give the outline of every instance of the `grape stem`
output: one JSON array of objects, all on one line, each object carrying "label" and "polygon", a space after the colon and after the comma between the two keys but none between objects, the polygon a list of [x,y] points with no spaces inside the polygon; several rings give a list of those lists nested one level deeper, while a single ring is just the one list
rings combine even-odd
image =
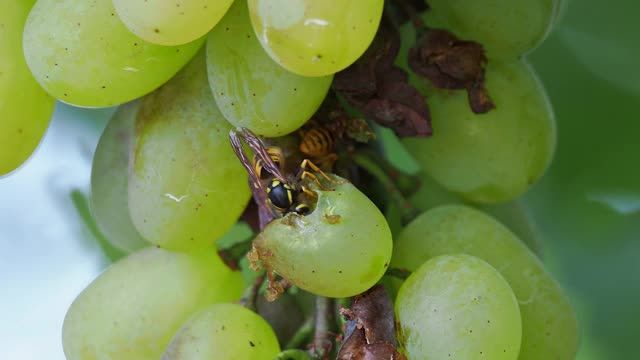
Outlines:
[{"label": "grape stem", "polygon": [[313,360],[313,357],[306,352],[298,349],[291,349],[283,351],[277,355],[276,356],[273,360]]},{"label": "grape stem", "polygon": [[335,322],[334,303],[333,299],[321,296],[317,296],[315,306],[315,326],[314,337],[311,349],[309,350],[309,354],[313,356],[317,359],[328,360],[331,351],[333,347],[333,342],[330,330]]},{"label": "grape stem", "polygon": [[407,270],[408,269],[397,268],[393,268],[389,267],[385,273],[386,276],[390,276],[405,280],[411,275],[411,271]]},{"label": "grape stem", "polygon": [[406,0],[394,0],[394,3],[403,11],[409,16],[410,21],[416,29],[423,29],[425,26],[423,21],[420,17],[418,12],[415,6]]},{"label": "grape stem", "polygon": [[244,291],[243,295],[238,303],[252,311],[256,312],[256,300],[260,289],[265,280],[266,276],[266,271],[262,270],[257,277],[254,282],[254,283],[247,287]]},{"label": "grape stem", "polygon": [[298,349],[302,347],[302,345],[307,343],[308,339],[310,339],[312,334],[314,330],[314,318],[310,316],[300,327],[285,346],[284,349]]},{"label": "grape stem", "polygon": [[218,250],[218,254],[223,261],[230,269],[235,270],[240,270],[239,264],[240,260],[245,257],[251,248],[253,239],[251,238],[244,241],[240,242],[233,245],[227,248]]},{"label": "grape stem", "polygon": [[374,160],[367,152],[358,152],[353,155],[352,159],[357,165],[376,178],[385,188],[392,202],[396,205],[400,212],[403,224],[407,224],[413,220],[419,214],[419,210],[412,206],[412,204],[407,200],[398,186],[398,178],[400,173],[394,170],[390,173],[387,173],[381,164],[379,159]]},{"label": "grape stem", "polygon": [[126,253],[120,249],[112,245],[101,231],[91,211],[88,197],[84,193],[77,189],[73,189],[69,195],[77,213],[86,227],[98,242],[101,248],[103,253],[111,262],[115,262],[126,255]]}]

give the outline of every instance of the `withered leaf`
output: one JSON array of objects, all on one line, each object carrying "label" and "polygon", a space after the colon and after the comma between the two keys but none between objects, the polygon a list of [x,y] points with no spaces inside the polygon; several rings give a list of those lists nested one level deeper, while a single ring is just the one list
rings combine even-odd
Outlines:
[{"label": "withered leaf", "polygon": [[408,82],[408,76],[403,70],[393,65],[395,59],[400,48],[400,39],[396,28],[384,18],[372,43],[362,57],[348,68],[336,74],[334,78],[333,89],[352,105],[368,117],[382,125],[390,128],[400,137],[412,136],[424,137],[431,135],[430,116],[429,109],[422,95],[412,86]]},{"label": "withered leaf", "polygon": [[396,351],[395,325],[393,305],[385,288],[381,285],[377,285],[366,292],[355,297],[354,302],[350,309],[341,311],[347,322],[347,328],[344,341],[338,355],[337,360],[399,360],[405,358]]},{"label": "withered leaf", "polygon": [[428,79],[437,87],[445,89],[466,89],[470,106],[474,113],[485,113],[496,107],[491,100],[484,83],[485,71],[487,60],[482,45],[472,41],[461,40],[447,30],[439,29],[425,29],[419,36],[415,44],[409,51],[408,61],[410,67],[415,73]]}]

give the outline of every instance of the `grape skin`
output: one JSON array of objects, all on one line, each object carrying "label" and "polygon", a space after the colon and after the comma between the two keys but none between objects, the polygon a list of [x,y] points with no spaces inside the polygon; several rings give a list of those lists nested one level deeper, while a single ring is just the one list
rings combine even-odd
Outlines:
[{"label": "grape skin", "polygon": [[214,27],[227,11],[233,0],[157,0],[153,1],[129,0],[112,0],[119,17],[130,31],[146,41],[156,44],[168,46],[184,44],[195,40],[204,35]]},{"label": "grape skin", "polygon": [[400,328],[400,341],[409,360],[428,359],[459,359],[472,360],[476,359],[509,360],[517,360],[521,337],[521,320],[517,301],[509,285],[495,269],[479,258],[463,254],[434,257],[420,266],[405,282],[398,292],[395,306]]},{"label": "grape skin", "polygon": [[25,26],[23,39],[24,51],[28,66],[36,79],[49,94],[63,102],[82,107],[103,107],[121,104],[147,94],[168,80],[193,57],[204,41],[204,38],[181,46],[169,47],[150,44],[130,33],[117,16],[111,0],[84,1],[80,0],[38,0],[30,13]]},{"label": "grape skin", "polygon": [[199,311],[186,321],[174,337],[161,358],[163,360],[271,360],[281,351],[275,334],[267,322],[259,315],[244,307],[234,304],[214,304]]},{"label": "grape skin", "polygon": [[0,15],[0,66],[0,176],[7,174],[25,162],[35,149],[41,140],[48,126],[54,107],[55,100],[47,94],[34,79],[29,70],[23,56],[22,39],[22,31],[30,9],[35,0],[1,0],[0,5],[1,10]]},{"label": "grape skin", "polygon": [[278,63],[291,72],[305,76],[321,76],[333,74],[349,66],[361,56],[373,40],[381,19],[384,1],[378,0],[249,0],[249,9],[254,30],[266,52]]},{"label": "grape skin", "polygon": [[129,206],[134,225],[145,239],[164,248],[181,251],[211,246],[214,242],[233,226],[244,209],[250,195],[247,173],[234,154],[229,144],[228,135],[231,128],[216,106],[207,82],[205,55],[202,50],[192,62],[168,83],[143,99],[136,122],[136,142],[129,182]]},{"label": "grape skin", "polygon": [[67,312],[62,331],[63,347],[67,360],[115,359],[122,360],[154,360],[158,359],[181,324],[195,312],[213,303],[234,301],[238,300],[242,291],[242,275],[230,271],[221,261],[213,248],[194,253],[187,254],[170,252],[159,248],[152,247],[140,250],[119,261],[108,268],[80,293]]},{"label": "grape skin", "polygon": [[370,200],[350,183],[345,184],[330,184],[335,190],[324,191],[316,189],[318,200],[315,210],[307,216],[288,214],[285,218],[271,222],[257,237],[254,244],[266,265],[299,287],[315,294],[330,297],[349,297],[363,292],[375,284],[383,275],[388,267],[392,246],[391,233],[384,217]]},{"label": "grape skin", "polygon": [[555,150],[556,138],[555,119],[544,90],[530,66],[522,61],[498,62],[494,61],[487,66],[486,85],[497,108],[485,114],[471,113],[464,90],[453,92],[434,89],[427,97],[431,110],[434,135],[429,139],[405,138],[403,143],[425,171],[448,190],[472,202],[487,204],[508,202],[519,196],[540,178],[550,163]]},{"label": "grape skin", "polygon": [[557,14],[560,0],[430,0],[429,4],[434,14],[442,20],[446,27],[461,38],[478,42],[483,45],[489,59],[504,60],[510,60],[515,59],[531,51],[546,38],[551,29]]},{"label": "grape skin", "polygon": [[[531,251],[538,255],[542,254],[542,245],[539,236],[537,226],[534,220],[518,199],[507,203],[475,206],[479,209],[492,216],[516,235],[522,242],[528,246]],[[413,206],[422,211],[425,211],[440,205],[453,204],[465,204],[464,200],[457,196],[449,192],[424,173],[420,173],[420,177],[423,182],[417,192],[410,196],[410,201]]]},{"label": "grape skin", "polygon": [[220,23],[209,35],[207,45],[207,63],[209,82],[216,101],[221,111],[230,123],[237,127],[245,127],[260,135],[271,137],[285,135],[297,129],[310,119],[323,101],[332,82],[333,76],[305,77],[294,74],[284,69],[270,58],[264,51],[256,37],[251,26],[246,2],[239,1],[234,4]]},{"label": "grape skin", "polygon": [[500,272],[509,283],[519,302],[523,329],[522,342],[519,360],[573,359],[577,349],[578,327],[571,305],[560,287],[546,271],[537,257],[533,254],[506,228],[480,211],[464,205],[443,205],[423,213],[411,222],[401,233],[394,243],[394,253],[391,266],[412,270],[416,269],[425,261],[439,255],[461,253],[477,256],[487,262]]},{"label": "grape skin", "polygon": [[128,173],[130,157],[132,152],[134,132],[134,123],[140,104],[139,100],[120,106],[113,115],[109,123],[101,136],[95,152],[92,164],[91,181],[91,210],[101,231],[112,245],[128,253],[142,248],[150,244],[143,239],[134,226],[131,219],[128,204]]}]

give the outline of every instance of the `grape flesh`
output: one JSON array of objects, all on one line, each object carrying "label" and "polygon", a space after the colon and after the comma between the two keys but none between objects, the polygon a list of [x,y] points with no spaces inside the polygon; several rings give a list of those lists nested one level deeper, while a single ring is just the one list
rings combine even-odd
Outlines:
[{"label": "grape flesh", "polygon": [[47,128],[54,108],[54,99],[47,94],[34,79],[28,68],[23,55],[22,40],[23,27],[34,0],[17,1],[13,0],[0,0],[0,8],[4,9],[0,13],[0,59],[0,177],[12,171],[22,164],[31,154],[39,143]]},{"label": "grape flesh", "polygon": [[518,300],[522,321],[522,344],[518,360],[573,359],[576,353],[578,332],[575,315],[569,302],[560,287],[545,270],[542,263],[506,228],[480,211],[463,205],[447,205],[434,208],[420,215],[405,228],[394,243],[392,266],[412,270],[418,269],[424,261],[440,255],[463,253],[481,258],[500,272],[510,285]]},{"label": "grape flesh", "polygon": [[268,224],[255,240],[254,245],[265,265],[297,286],[314,294],[330,297],[349,297],[363,292],[375,284],[383,275],[388,267],[392,246],[391,233],[384,217],[371,201],[351,183],[330,185],[336,190],[316,190],[318,198],[315,210],[307,216],[301,216],[291,213]]},{"label": "grape flesh", "polygon": [[228,140],[228,135],[231,128],[218,109],[208,86],[204,51],[201,51],[191,63],[169,82],[143,99],[136,122],[136,143],[129,184],[129,206],[134,224],[145,239],[164,248],[182,251],[200,247],[209,246],[233,226],[244,209],[250,195],[247,173],[234,154]]},{"label": "grape flesh", "polygon": [[259,315],[239,305],[233,304],[214,304],[203,309],[192,316],[178,331],[162,356],[162,360],[271,360],[281,351],[275,334],[267,322]]},{"label": "grape flesh", "polygon": [[446,24],[446,28],[450,30],[461,38],[478,42],[483,45],[490,59],[513,60],[532,50],[545,39],[551,28],[558,10],[560,0],[430,0],[429,4],[434,12]]},{"label": "grape flesh", "polygon": [[361,56],[373,40],[381,18],[384,0],[322,0],[248,0],[249,9],[254,30],[264,48],[273,59],[289,71],[305,76],[322,76],[332,74],[345,68],[354,62]]},{"label": "grape flesh", "polygon": [[190,254],[176,253],[152,247],[140,250],[112,265],[93,281],[74,301],[67,313],[62,330],[64,352],[67,360],[113,359],[124,360],[155,360],[159,358],[175,333],[192,314],[211,304],[238,300],[242,291],[242,275],[230,271],[221,261],[213,248]]},{"label": "grape flesh", "polygon": [[265,52],[256,37],[251,26],[246,1],[236,1],[220,23],[209,35],[207,45],[207,65],[210,85],[216,101],[221,111],[230,123],[237,127],[245,127],[260,135],[272,137],[284,135],[293,131],[309,120],[323,101],[331,84],[333,76],[305,77],[290,73],[272,60]]},{"label": "grape flesh", "polygon": [[485,204],[507,202],[519,196],[541,177],[551,161],[555,149],[556,133],[554,116],[544,90],[529,65],[521,61],[501,62],[493,61],[487,67],[486,84],[496,108],[485,114],[475,114],[471,112],[465,92],[461,91],[452,92],[435,90],[427,97],[431,110],[434,135],[429,139],[405,138],[403,142],[425,171],[444,187],[470,201]]},{"label": "grape flesh", "polygon": [[154,1],[138,0],[112,0],[118,15],[129,30],[139,37],[151,43],[170,46],[184,44],[195,40],[204,35],[216,25],[233,2],[233,0],[158,0]]},{"label": "grape flesh", "polygon": [[412,360],[427,359],[467,359],[516,360],[518,356],[522,333],[521,320],[517,302],[512,290],[498,271],[479,258],[463,254],[438,256],[427,261],[411,274],[400,289],[395,304],[397,319],[400,325],[400,342],[408,358]]},{"label": "grape flesh", "polygon": [[203,42],[204,38],[182,46],[170,47],[151,44],[137,37],[126,28],[117,15],[111,0],[84,1],[80,0],[38,0],[29,15],[24,31],[24,52],[29,68],[40,85],[55,98],[73,105],[87,107],[103,107],[121,104],[147,94],[168,80],[191,59]]},{"label": "grape flesh", "polygon": [[130,158],[133,150],[134,124],[140,105],[139,100],[119,106],[104,131],[96,148],[92,164],[91,181],[91,207],[93,214],[100,229],[110,243],[122,250],[130,252],[149,245],[141,236],[134,226],[130,215],[128,203],[128,172]]}]

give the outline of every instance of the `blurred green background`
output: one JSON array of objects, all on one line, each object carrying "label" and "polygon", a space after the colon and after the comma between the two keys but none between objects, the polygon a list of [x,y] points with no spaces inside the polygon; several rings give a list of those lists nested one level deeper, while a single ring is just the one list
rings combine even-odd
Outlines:
[{"label": "blurred green background", "polygon": [[[579,360],[637,359],[636,341],[640,333],[640,122],[637,115],[640,102],[640,72],[636,67],[640,56],[638,14],[640,3],[632,1],[597,2],[593,0],[575,0],[570,3],[565,15],[545,43],[529,56],[543,81],[556,111],[559,135],[557,154],[547,175],[523,198],[539,223],[545,247],[544,260],[569,294],[577,310],[583,332]],[[118,254],[98,241],[88,217],[86,196],[88,192],[91,160],[99,135],[114,109],[86,110],[58,104],[52,124],[44,141],[31,160],[15,173],[0,180],[0,345],[0,359],[64,359],[61,346],[60,331],[65,312],[75,296]]]}]

